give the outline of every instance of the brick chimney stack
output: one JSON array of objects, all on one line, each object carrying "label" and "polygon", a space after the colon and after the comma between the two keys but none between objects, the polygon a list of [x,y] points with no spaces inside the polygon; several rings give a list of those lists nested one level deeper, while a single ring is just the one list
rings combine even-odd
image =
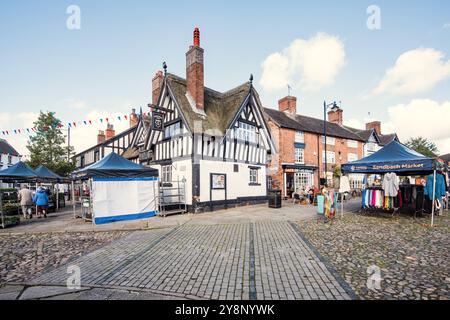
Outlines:
[{"label": "brick chimney stack", "polygon": [[157,104],[162,88],[164,79],[163,72],[160,70],[159,72],[158,70],[152,80],[152,104]]},{"label": "brick chimney stack", "polygon": [[343,124],[343,110],[340,108],[335,109],[337,110],[332,110],[328,112],[328,121],[342,126]]},{"label": "brick chimney stack", "polygon": [[97,144],[99,144],[105,142],[106,138],[105,133],[103,130],[99,130],[99,132],[97,138]]},{"label": "brick chimney stack", "polygon": [[279,109],[279,111],[283,112],[287,112],[291,114],[296,114],[297,112],[297,98],[293,96],[287,96],[278,101]]},{"label": "brick chimney stack", "polygon": [[193,43],[189,50],[186,54],[186,70],[187,90],[189,94],[192,98],[195,104],[198,109],[204,109],[204,50],[200,46],[200,32],[198,28],[195,28],[194,32]]},{"label": "brick chimney stack", "polygon": [[135,126],[137,125],[139,120],[138,121],[138,117],[136,113],[136,110],[133,108],[129,118],[130,126],[130,128]]},{"label": "brick chimney stack", "polygon": [[106,140],[113,138],[115,135],[115,131],[113,125],[108,123],[107,125],[106,134]]},{"label": "brick chimney stack", "polygon": [[366,130],[374,129],[377,133],[379,135],[381,135],[381,122],[379,121],[372,121],[374,122],[367,123],[366,126]]}]

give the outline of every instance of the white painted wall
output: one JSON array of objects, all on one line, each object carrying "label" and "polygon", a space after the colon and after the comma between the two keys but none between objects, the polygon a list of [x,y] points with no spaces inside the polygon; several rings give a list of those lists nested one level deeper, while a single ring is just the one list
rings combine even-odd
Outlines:
[{"label": "white painted wall", "polygon": [[[249,186],[250,172],[249,166],[256,167],[253,165],[239,163],[239,172],[234,172],[234,162],[222,162],[206,160],[200,160],[200,202],[206,202],[210,201],[210,173],[226,174],[227,184],[227,200],[236,199],[239,197],[255,197],[266,196],[266,166],[256,166],[262,168],[258,170],[258,180],[259,186]],[[212,190],[212,200],[225,200],[225,194],[224,190]]]},{"label": "white painted wall", "polygon": [[[190,159],[184,159],[186,160],[174,161],[172,167],[172,179],[175,181],[181,181],[183,178],[186,179],[186,202],[188,205],[192,205],[192,165]],[[161,178],[161,165],[151,165],[152,168],[158,169],[160,180]]]}]

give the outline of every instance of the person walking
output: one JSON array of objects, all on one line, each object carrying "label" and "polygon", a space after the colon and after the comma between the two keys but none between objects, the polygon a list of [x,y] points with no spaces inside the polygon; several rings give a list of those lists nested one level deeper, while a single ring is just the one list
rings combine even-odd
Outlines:
[{"label": "person walking", "polygon": [[23,185],[22,189],[19,191],[18,195],[18,199],[20,202],[21,207],[24,219],[28,219],[32,217],[32,208],[31,208],[33,204],[33,194],[32,192],[27,185]]},{"label": "person walking", "polygon": [[42,214],[46,219],[47,215],[47,211],[49,200],[48,194],[47,193],[45,189],[41,187],[40,186],[33,198],[33,202],[37,205],[37,218],[41,218]]}]

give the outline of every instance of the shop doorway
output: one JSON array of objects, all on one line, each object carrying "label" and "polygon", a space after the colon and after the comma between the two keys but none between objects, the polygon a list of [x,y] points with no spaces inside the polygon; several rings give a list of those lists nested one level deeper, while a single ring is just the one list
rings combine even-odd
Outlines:
[{"label": "shop doorway", "polygon": [[286,181],[285,182],[285,196],[288,198],[292,198],[293,194],[295,190],[295,185],[294,178],[295,174],[293,173],[286,173],[285,176]]}]

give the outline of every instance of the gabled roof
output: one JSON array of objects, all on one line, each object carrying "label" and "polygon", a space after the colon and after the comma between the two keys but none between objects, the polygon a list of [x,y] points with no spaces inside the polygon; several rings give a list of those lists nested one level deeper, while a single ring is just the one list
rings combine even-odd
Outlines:
[{"label": "gabled roof", "polygon": [[[296,115],[287,114],[287,113],[272,109],[268,108],[264,108],[264,111],[269,118],[270,118],[281,127],[291,129],[319,134],[323,134],[324,130],[324,121],[320,119],[310,117],[296,114]],[[349,139],[359,141],[365,141],[361,136],[357,134],[345,127],[331,122],[327,121],[327,136]]]},{"label": "gabled roof", "polygon": [[117,140],[130,133],[137,129],[137,125],[135,125],[131,127],[115,135],[115,136],[108,139],[103,142],[97,144],[74,155],[74,158],[81,155],[86,153],[101,146],[106,145]]},{"label": "gabled roof", "polygon": [[6,140],[2,139],[0,139],[0,154],[7,154],[13,156],[20,156],[20,155]]},{"label": "gabled roof", "polygon": [[373,135],[378,142],[380,142],[380,140],[379,136],[374,129],[369,129],[365,130],[353,128],[352,127],[344,126],[347,129],[353,132],[361,137],[365,142],[369,141],[370,137]]},{"label": "gabled roof", "polygon": [[380,145],[383,146],[384,146],[395,140],[396,141],[398,142],[399,140],[397,134],[394,133],[392,134],[379,135],[380,139]]},{"label": "gabled roof", "polygon": [[[166,80],[184,116],[191,131],[195,132],[199,131],[203,132],[207,130],[219,130],[223,135],[230,125],[239,108],[247,97],[250,91],[250,83],[245,83],[231,90],[221,93],[206,87],[204,93],[204,110],[206,117],[194,111],[186,96],[187,88],[186,80],[173,74],[167,74]],[[194,125],[197,120],[203,126]]]}]

